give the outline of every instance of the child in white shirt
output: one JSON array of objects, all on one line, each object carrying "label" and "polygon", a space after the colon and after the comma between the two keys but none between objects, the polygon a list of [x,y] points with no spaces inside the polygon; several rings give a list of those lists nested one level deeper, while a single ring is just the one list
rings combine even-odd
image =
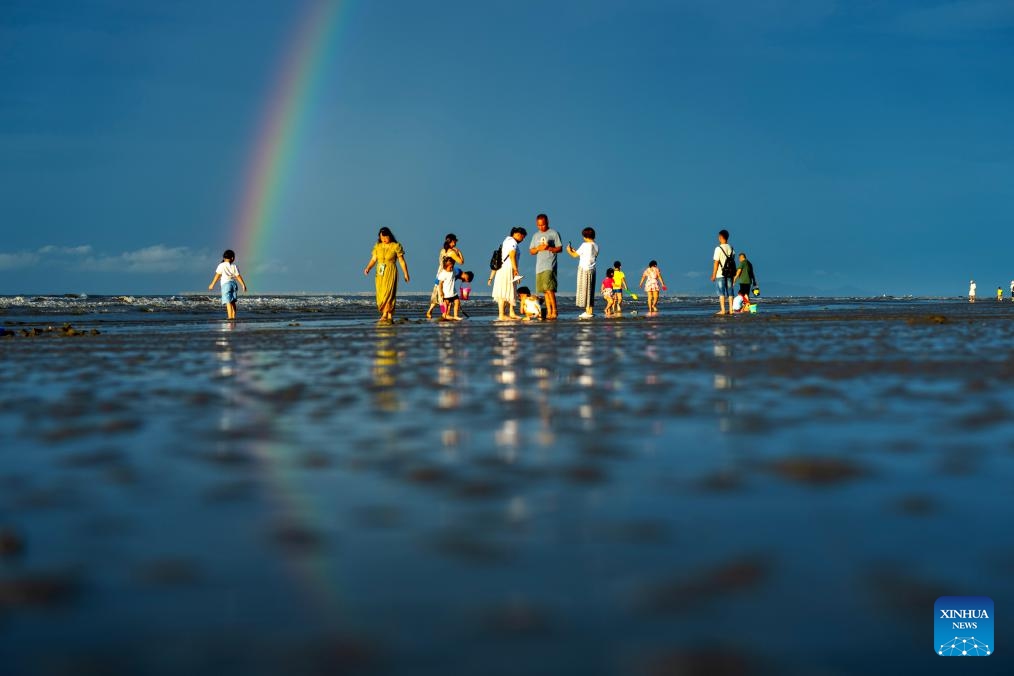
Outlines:
[{"label": "child in white shirt", "polygon": [[528,286],[519,287],[517,291],[520,301],[520,307],[521,313],[525,320],[542,320],[542,306],[538,297],[532,295]]},{"label": "child in white shirt", "polygon": [[226,306],[227,314],[227,319],[232,320],[236,318],[236,305],[238,298],[238,285],[242,285],[243,292],[247,292],[247,286],[235,263],[235,253],[231,250],[226,250],[223,254],[223,259],[216,269],[216,273],[208,289],[212,290],[216,282],[221,281],[221,294],[222,304]]},{"label": "child in white shirt", "polygon": [[460,284],[460,278],[455,275],[454,267],[455,259],[446,256],[443,260],[443,269],[438,273],[437,278],[439,283],[438,290],[438,297],[443,307],[442,318],[446,320],[460,320],[460,303],[458,295],[458,291]]}]

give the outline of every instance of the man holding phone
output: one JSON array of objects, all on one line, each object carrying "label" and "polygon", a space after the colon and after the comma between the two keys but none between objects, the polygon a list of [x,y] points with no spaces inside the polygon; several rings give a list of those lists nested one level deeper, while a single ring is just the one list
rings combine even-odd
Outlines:
[{"label": "man holding phone", "polygon": [[530,254],[536,256],[536,294],[544,294],[546,311],[546,319],[557,319],[557,312],[556,294],[557,288],[557,254],[563,250],[558,232],[549,228],[549,222],[547,214],[539,214],[536,218],[536,230],[530,244]]}]

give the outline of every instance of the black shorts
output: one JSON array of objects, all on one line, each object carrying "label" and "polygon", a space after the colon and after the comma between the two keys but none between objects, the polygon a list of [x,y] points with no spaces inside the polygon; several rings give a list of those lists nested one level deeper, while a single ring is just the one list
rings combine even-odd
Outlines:
[{"label": "black shorts", "polygon": [[749,295],[750,290],[751,286],[750,284],[740,284],[739,287],[739,292],[740,294]]},{"label": "black shorts", "polygon": [[458,301],[458,296],[453,296],[449,297],[445,297],[444,300],[445,303],[450,303],[456,301]]}]

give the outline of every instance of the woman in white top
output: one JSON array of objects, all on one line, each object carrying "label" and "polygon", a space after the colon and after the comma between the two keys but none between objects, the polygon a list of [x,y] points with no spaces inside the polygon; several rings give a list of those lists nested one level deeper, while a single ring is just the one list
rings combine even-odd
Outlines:
[{"label": "woman in white top", "polygon": [[515,286],[520,277],[518,270],[517,257],[518,244],[527,237],[527,230],[522,227],[513,227],[510,234],[503,242],[501,246],[501,257],[502,265],[491,280],[493,300],[497,303],[499,320],[520,318],[515,311],[514,307],[515,299]]},{"label": "woman in white top", "polygon": [[595,267],[599,249],[598,245],[594,242],[596,234],[594,228],[587,227],[582,230],[583,244],[576,250],[568,243],[566,251],[571,256],[579,259],[577,278],[576,305],[585,308],[585,312],[578,317],[581,319],[590,319],[593,315],[594,298],[597,290],[595,283]]}]

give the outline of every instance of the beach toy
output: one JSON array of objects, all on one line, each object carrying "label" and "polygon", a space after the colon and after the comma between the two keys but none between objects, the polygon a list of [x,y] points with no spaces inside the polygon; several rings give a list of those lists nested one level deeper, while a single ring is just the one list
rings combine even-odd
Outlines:
[{"label": "beach toy", "polygon": [[440,309],[441,314],[446,314],[447,310],[447,304],[445,303],[441,303],[439,307]]},{"label": "beach toy", "polygon": [[661,287],[662,292],[663,291],[667,291],[667,286],[663,285]]},{"label": "beach toy", "polygon": [[751,304],[749,307],[749,313],[757,313],[758,309],[756,304]]},{"label": "beach toy", "polygon": [[468,300],[471,289],[469,285],[460,287],[460,292],[461,300]]},{"label": "beach toy", "polygon": [[631,292],[630,295],[633,300],[638,300],[638,295],[635,293]]},{"label": "beach toy", "polygon": [[759,287],[755,287],[752,292],[754,296],[758,296],[760,295],[760,291]]}]

